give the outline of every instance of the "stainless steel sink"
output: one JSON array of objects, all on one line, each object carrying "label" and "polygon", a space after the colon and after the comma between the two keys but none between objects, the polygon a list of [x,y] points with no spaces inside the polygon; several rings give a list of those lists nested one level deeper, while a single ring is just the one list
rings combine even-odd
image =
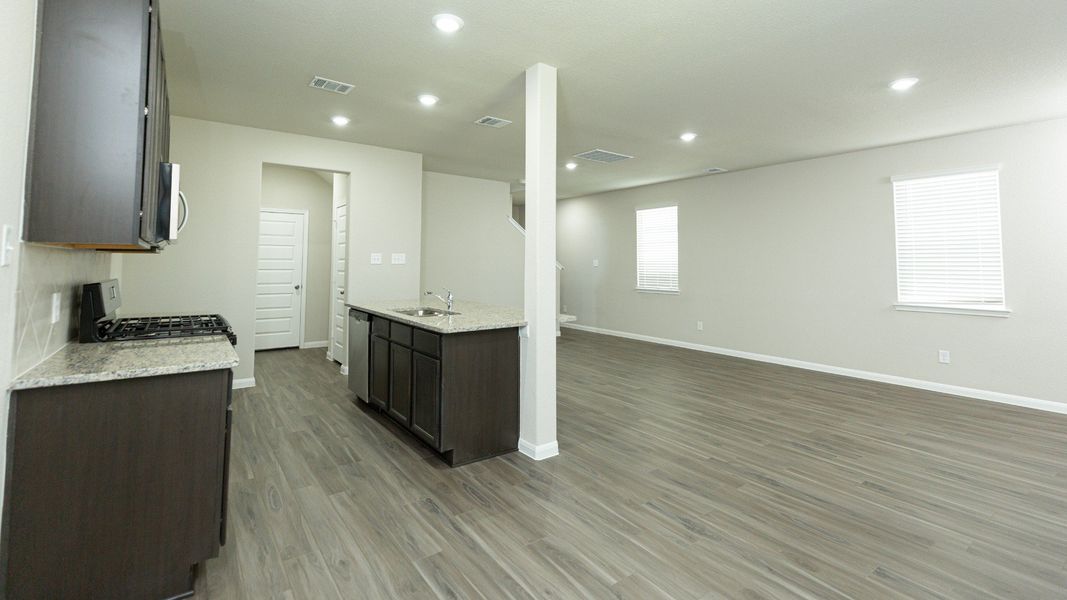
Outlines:
[{"label": "stainless steel sink", "polygon": [[419,308],[399,309],[394,309],[394,311],[400,314],[417,317],[426,317],[445,316],[458,315],[460,313],[429,307],[417,307]]}]

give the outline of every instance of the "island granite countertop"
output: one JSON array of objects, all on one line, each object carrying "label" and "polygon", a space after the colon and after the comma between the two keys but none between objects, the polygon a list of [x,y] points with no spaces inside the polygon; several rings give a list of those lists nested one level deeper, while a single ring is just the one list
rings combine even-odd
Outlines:
[{"label": "island granite countertop", "polygon": [[19,390],[115,380],[232,368],[239,364],[237,353],[226,336],[210,336],[175,338],[156,340],[85,343],[72,342],[36,366],[15,379],[11,385],[11,390]]},{"label": "island granite countertop", "polygon": [[391,301],[372,301],[346,305],[351,308],[431,331],[443,334],[522,327],[526,325],[524,309],[517,307],[490,305],[467,301],[455,301],[452,311],[458,314],[427,317],[418,317],[401,314],[395,311],[420,307],[428,307],[444,309],[443,303],[436,300],[395,300]]}]

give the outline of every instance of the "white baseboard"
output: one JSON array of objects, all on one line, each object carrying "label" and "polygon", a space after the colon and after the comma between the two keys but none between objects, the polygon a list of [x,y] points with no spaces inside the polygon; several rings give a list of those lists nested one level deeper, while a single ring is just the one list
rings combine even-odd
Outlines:
[{"label": "white baseboard", "polygon": [[323,348],[329,346],[329,341],[314,341],[310,342],[305,342],[300,344],[300,349],[304,349]]},{"label": "white baseboard", "polygon": [[251,388],[256,386],[256,382],[254,377],[246,378],[234,379],[232,385],[233,389]]},{"label": "white baseboard", "polygon": [[518,443],[518,448],[519,452],[538,461],[557,456],[559,453],[558,441],[554,441],[538,445],[533,444],[521,438]]},{"label": "white baseboard", "polygon": [[347,376],[349,373],[349,369],[347,365],[341,365],[340,368],[340,374]]},{"label": "white baseboard", "polygon": [[893,375],[848,368],[718,347],[581,325],[573,323],[566,323],[561,326],[566,328],[711,353],[809,370],[954,395],[1062,414],[1067,414],[1067,403],[1053,401],[916,379]]}]

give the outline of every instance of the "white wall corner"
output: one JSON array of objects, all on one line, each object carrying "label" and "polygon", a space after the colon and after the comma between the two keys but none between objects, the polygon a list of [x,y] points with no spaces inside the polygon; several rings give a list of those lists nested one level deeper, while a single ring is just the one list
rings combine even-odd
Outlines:
[{"label": "white wall corner", "polygon": [[519,452],[535,460],[543,460],[557,456],[559,452],[558,440],[535,445],[521,438],[518,443],[518,448]]},{"label": "white wall corner", "polygon": [[256,386],[256,382],[254,377],[235,379],[234,378],[232,386],[234,390],[238,389],[251,388]]}]

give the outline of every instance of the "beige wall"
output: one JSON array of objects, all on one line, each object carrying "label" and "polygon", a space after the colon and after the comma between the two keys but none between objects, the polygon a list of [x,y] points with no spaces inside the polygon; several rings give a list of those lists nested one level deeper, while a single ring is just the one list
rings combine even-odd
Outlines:
[{"label": "beige wall", "polygon": [[[253,349],[255,274],[262,168],[266,163],[350,173],[348,297],[354,301],[365,299],[410,298],[419,293],[422,159],[418,154],[350,143],[177,117],[172,119],[171,158],[182,165],[182,185],[191,206],[191,218],[178,243],[157,255],[124,257],[122,268],[122,281],[127,315],[139,312],[219,312],[229,319],[237,332],[240,361],[235,376],[240,379],[253,377]],[[369,265],[369,253],[407,253],[407,265]]]},{"label": "beige wall", "polygon": [[[562,303],[583,325],[1040,399],[1067,403],[1067,376],[1062,365],[1067,353],[1067,120],[1056,120],[561,201],[558,219],[559,260],[565,265]],[[1009,319],[896,311],[894,228],[890,176],[993,164],[1001,164],[1003,238]],[[675,296],[635,292],[635,207],[677,202],[680,209],[680,294]],[[951,365],[938,364],[938,349],[952,352]],[[704,331],[696,331],[696,320],[704,321]]]},{"label": "beige wall", "polygon": [[442,294],[445,289],[451,289],[457,298],[492,304],[516,306],[523,306],[523,281],[524,237],[506,220],[511,211],[509,183],[428,172],[423,176],[422,288]]},{"label": "beige wall", "polygon": [[266,208],[277,208],[301,210],[308,212],[307,271],[306,275],[307,287],[304,297],[304,327],[302,343],[322,342],[328,340],[330,308],[330,271],[332,232],[333,186],[321,177],[311,170],[275,165],[264,165],[263,174],[261,207]]}]

